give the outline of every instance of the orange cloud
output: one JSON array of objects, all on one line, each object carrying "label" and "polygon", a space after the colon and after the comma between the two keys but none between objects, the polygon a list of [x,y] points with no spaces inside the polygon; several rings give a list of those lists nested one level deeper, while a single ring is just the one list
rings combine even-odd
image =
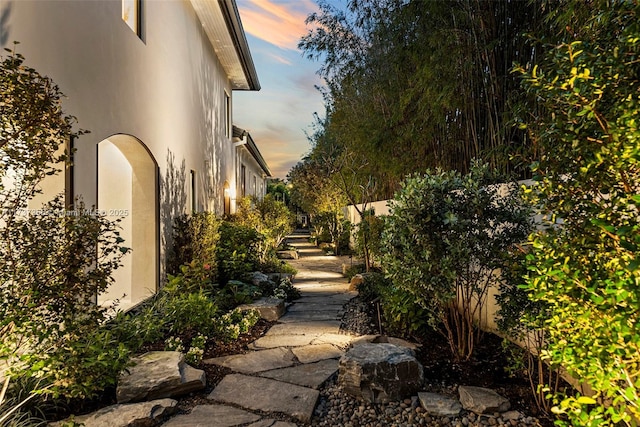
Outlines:
[{"label": "orange cloud", "polygon": [[248,33],[281,48],[296,50],[299,39],[308,32],[304,22],[310,12],[318,8],[309,0],[292,2],[288,4],[279,4],[272,0],[247,0],[238,5],[244,29]]}]

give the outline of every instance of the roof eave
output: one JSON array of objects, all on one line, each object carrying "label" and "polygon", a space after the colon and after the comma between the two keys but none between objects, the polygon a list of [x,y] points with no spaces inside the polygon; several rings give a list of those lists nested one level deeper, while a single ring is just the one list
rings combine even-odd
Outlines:
[{"label": "roof eave", "polygon": [[221,64],[228,76],[233,90],[260,90],[260,85],[254,63],[249,48],[235,0],[190,0],[193,7],[213,48],[220,59]]}]

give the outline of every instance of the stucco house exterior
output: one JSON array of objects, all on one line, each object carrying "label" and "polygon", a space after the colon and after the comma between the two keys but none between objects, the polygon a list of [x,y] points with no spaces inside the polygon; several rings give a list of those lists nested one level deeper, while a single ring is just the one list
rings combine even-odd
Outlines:
[{"label": "stucco house exterior", "polygon": [[249,132],[234,125],[232,132],[233,141],[236,148],[236,182],[237,184],[236,193],[238,197],[253,196],[262,199],[266,193],[267,187],[267,181],[272,175],[268,166],[257,147],[255,142]]},{"label": "stucco house exterior", "polygon": [[122,234],[132,251],[116,274],[116,282],[108,293],[99,297],[99,303],[121,297],[122,307],[134,305],[157,290],[164,272],[165,257],[169,247],[173,219],[180,214],[205,210],[225,214],[225,199],[238,185],[238,173],[237,148],[233,139],[233,92],[237,90],[259,90],[260,86],[236,5],[234,0],[95,0],[89,1],[67,0],[1,0],[0,5],[0,46],[13,49],[13,41],[19,41],[16,50],[26,57],[26,64],[54,80],[67,97],[63,103],[64,111],[77,117],[79,128],[91,131],[67,144],[75,150],[72,167],[45,184],[45,197],[63,191],[69,204],[79,195],[87,206],[93,206],[110,217],[121,218]]}]

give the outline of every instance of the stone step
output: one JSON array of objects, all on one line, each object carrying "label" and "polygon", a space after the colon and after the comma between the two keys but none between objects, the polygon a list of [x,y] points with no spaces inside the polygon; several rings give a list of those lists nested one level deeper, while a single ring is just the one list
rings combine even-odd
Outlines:
[{"label": "stone step", "polygon": [[294,354],[288,349],[279,347],[271,349],[259,351],[255,351],[244,354],[226,356],[204,360],[204,364],[213,364],[226,367],[234,371],[249,374],[292,366],[295,362]]},{"label": "stone step", "polygon": [[340,348],[344,348],[348,347],[354,338],[354,336],[338,334],[323,334],[319,335],[266,335],[248,345],[248,349],[257,350],[280,347],[297,347],[320,344],[332,344]]},{"label": "stone step", "polygon": [[342,317],[342,313],[335,312],[329,311],[298,311],[296,312],[291,312],[286,314],[279,319],[279,323],[293,323],[313,321],[319,321],[324,320],[331,321],[340,320]]},{"label": "stone step", "polygon": [[346,351],[331,344],[318,344],[316,345],[311,345],[292,348],[291,350],[301,363],[311,363],[328,359],[339,359]]},{"label": "stone step", "polygon": [[333,334],[339,334],[340,321],[336,320],[330,321],[309,321],[301,323],[287,323],[277,324],[271,327],[265,336],[282,335],[310,335]]},{"label": "stone step", "polygon": [[284,413],[304,423],[310,422],[319,394],[317,390],[266,378],[254,377],[241,374],[231,374],[226,376],[222,380],[208,397],[215,401],[233,404],[251,410],[273,413]]},{"label": "stone step", "polygon": [[268,378],[284,382],[317,389],[328,380],[331,376],[337,372],[338,368],[338,360],[334,359],[330,359],[322,361],[269,371],[258,374],[262,377]]},{"label": "stone step", "polygon": [[296,312],[317,311],[322,311],[340,313],[343,309],[343,304],[325,304],[315,303],[297,304],[295,303],[286,310],[290,313]]}]

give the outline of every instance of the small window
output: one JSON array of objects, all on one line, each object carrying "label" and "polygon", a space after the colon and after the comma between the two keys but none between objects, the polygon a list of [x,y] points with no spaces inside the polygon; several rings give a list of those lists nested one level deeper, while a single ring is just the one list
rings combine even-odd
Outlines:
[{"label": "small window", "polygon": [[227,93],[226,90],[224,94],[225,98],[225,134],[227,138],[231,138],[231,127],[232,129],[231,120],[231,101],[230,97]]},{"label": "small window", "polygon": [[240,187],[241,193],[241,197],[244,197],[246,194],[246,168],[244,164],[241,165],[240,178],[240,183],[241,183]]},{"label": "small window", "polygon": [[193,213],[197,212],[197,190],[196,173],[193,169],[190,172],[190,192],[191,204],[190,202],[191,213]]},{"label": "small window", "polygon": [[137,36],[141,38],[141,0],[122,0],[122,18]]}]

